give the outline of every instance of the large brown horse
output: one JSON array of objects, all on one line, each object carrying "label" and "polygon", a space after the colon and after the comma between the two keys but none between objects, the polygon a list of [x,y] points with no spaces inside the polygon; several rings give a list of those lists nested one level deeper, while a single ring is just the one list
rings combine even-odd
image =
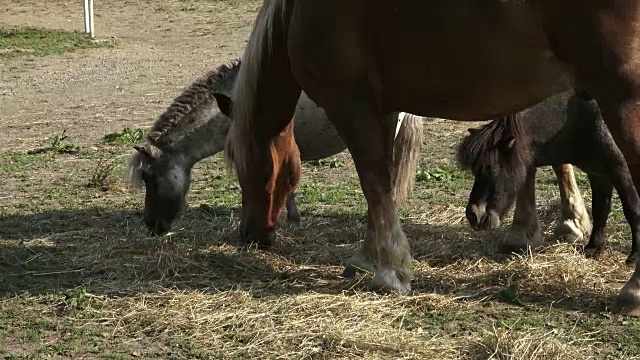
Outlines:
[{"label": "large brown horse", "polygon": [[[571,87],[588,92],[597,99],[606,122],[628,162],[637,185],[640,181],[640,67],[640,0],[539,0],[535,1],[481,0],[264,0],[246,49],[234,92],[233,121],[226,153],[234,162],[242,189],[241,238],[249,242],[270,243],[275,236],[275,223],[289,193],[296,188],[300,175],[300,162],[291,121],[301,90],[323,108],[350,150],[370,209],[367,232],[362,248],[347,262],[348,270],[363,266],[376,268],[371,286],[378,289],[403,293],[409,292],[412,272],[410,247],[401,227],[392,195],[391,176],[394,123],[389,115],[398,110],[419,115],[461,120],[485,120],[514,113]],[[613,309],[627,314],[640,315],[640,266],[639,262],[632,277],[619,294]]]}]

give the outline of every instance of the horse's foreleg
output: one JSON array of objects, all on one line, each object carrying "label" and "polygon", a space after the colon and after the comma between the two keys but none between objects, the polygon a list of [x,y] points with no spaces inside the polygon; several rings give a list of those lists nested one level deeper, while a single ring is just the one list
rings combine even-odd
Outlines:
[{"label": "horse's foreleg", "polygon": [[410,246],[403,231],[398,217],[392,189],[393,155],[393,141],[395,133],[395,123],[373,109],[375,102],[349,100],[350,97],[333,96],[324,106],[330,119],[345,141],[353,158],[360,180],[362,189],[368,204],[368,215],[367,232],[363,244],[356,254],[346,264],[345,275],[352,275],[356,269],[375,270],[375,275],[370,285],[373,289],[389,292],[406,293],[410,291],[410,282],[412,278]]},{"label": "horse's foreleg", "polygon": [[539,219],[537,214],[535,192],[535,179],[536,169],[533,167],[528,170],[526,181],[519,194],[517,199],[513,222],[506,236],[501,243],[501,250],[505,252],[519,252],[530,248],[534,248],[542,244],[542,233],[540,229]]},{"label": "horse's foreleg", "polygon": [[569,164],[564,164],[560,165],[554,165],[553,168],[557,178],[560,195],[560,219],[555,230],[555,236],[564,241],[573,242],[581,239],[587,236],[592,230],[592,225],[582,197],[576,182],[573,166]]},{"label": "horse's foreleg", "polygon": [[611,204],[611,200],[613,189],[613,184],[607,179],[603,179],[597,176],[588,175],[592,191],[592,203],[593,227],[591,235],[588,243],[585,247],[585,252],[588,257],[599,259],[602,254],[606,240],[606,236],[605,232],[607,219],[610,212]]}]

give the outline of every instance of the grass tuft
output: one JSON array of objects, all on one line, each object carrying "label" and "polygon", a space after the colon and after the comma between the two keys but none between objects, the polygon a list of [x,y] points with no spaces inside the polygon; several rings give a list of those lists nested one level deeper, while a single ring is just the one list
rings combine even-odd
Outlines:
[{"label": "grass tuft", "polygon": [[145,134],[144,130],[140,129],[134,129],[126,127],[120,131],[108,134],[103,137],[103,142],[107,144],[116,144],[124,146],[132,146],[136,145],[143,139]]},{"label": "grass tuft", "polygon": [[32,55],[41,56],[61,53],[83,49],[106,47],[113,46],[113,42],[100,42],[91,40],[86,35],[81,33],[55,29],[49,29],[34,27],[20,27],[22,28],[0,29],[0,58],[6,58],[24,55]]}]

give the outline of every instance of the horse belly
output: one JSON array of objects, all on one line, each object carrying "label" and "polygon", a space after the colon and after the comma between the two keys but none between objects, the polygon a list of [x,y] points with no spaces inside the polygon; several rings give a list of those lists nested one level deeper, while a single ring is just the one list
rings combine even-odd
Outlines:
[{"label": "horse belly", "polygon": [[294,135],[303,161],[317,160],[329,157],[338,154],[346,149],[346,145],[328,119],[324,110],[316,104],[303,92],[302,92],[298,102],[294,116]]},{"label": "horse belly", "polygon": [[436,117],[460,120],[484,120],[516,112],[571,87],[573,79],[570,68],[565,66],[554,56],[542,25],[543,11],[525,1],[481,0],[426,0],[422,1],[378,0],[309,0],[296,2],[289,31],[288,47],[294,75],[304,90],[319,102],[333,101],[331,92],[349,93],[362,87],[358,86],[366,76],[383,109],[388,112],[403,111],[427,117]]},{"label": "horse belly", "polygon": [[467,7],[462,6],[462,1],[432,1],[430,7],[417,2],[407,2],[377,28],[379,39],[373,47],[384,93],[384,100],[389,107],[422,115],[462,120],[480,120],[510,114],[534,104],[554,94],[568,89],[572,84],[571,70],[554,56],[542,27],[539,11],[522,2],[488,1],[466,1]]}]

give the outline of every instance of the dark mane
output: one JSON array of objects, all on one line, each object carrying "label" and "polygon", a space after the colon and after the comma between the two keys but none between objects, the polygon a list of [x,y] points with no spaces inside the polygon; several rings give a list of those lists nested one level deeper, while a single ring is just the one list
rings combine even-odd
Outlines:
[{"label": "dark mane", "polygon": [[[518,120],[516,115],[509,115],[493,121],[477,129],[469,129],[471,134],[464,138],[459,145],[457,153],[457,160],[462,169],[471,169],[474,173],[484,171],[489,167],[503,169],[508,172],[513,172],[509,175],[520,175],[521,169],[525,171],[531,160],[531,151],[529,143],[529,135],[523,127],[522,120]],[[513,146],[508,147],[511,139],[515,139]]]},{"label": "dark mane", "polygon": [[216,69],[209,72],[203,77],[199,78],[186,88],[183,91],[159,117],[152,126],[147,136],[147,140],[153,144],[157,144],[162,143],[169,134],[178,127],[183,128],[183,121],[189,121],[194,119],[185,116],[202,104],[215,101],[212,92],[221,92],[226,94],[230,94],[240,66],[240,60],[235,60],[228,64],[224,64]]}]

